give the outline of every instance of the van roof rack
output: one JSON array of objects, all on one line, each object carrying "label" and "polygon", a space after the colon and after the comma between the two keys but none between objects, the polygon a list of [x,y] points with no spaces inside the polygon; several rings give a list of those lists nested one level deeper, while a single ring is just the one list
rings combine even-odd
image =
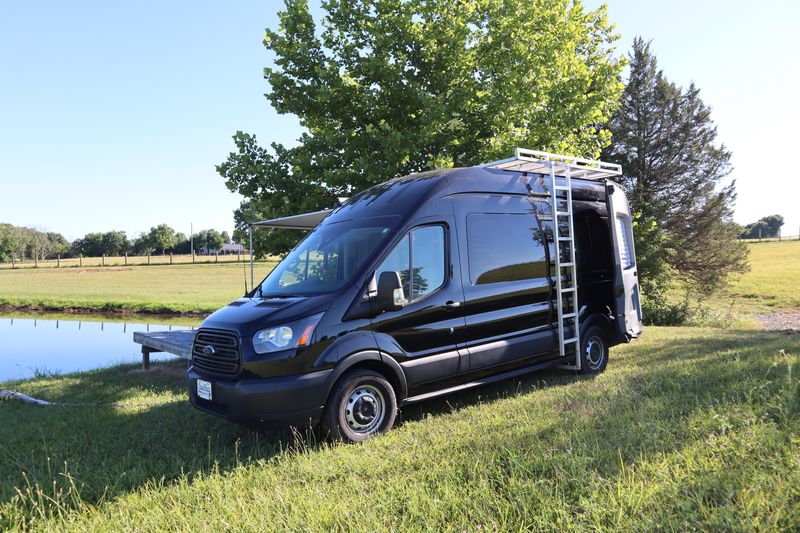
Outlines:
[{"label": "van roof rack", "polygon": [[594,180],[608,178],[621,175],[622,171],[621,165],[576,157],[520,148],[516,148],[514,157],[485,164],[481,167],[518,172],[524,172],[542,174],[550,174],[553,167],[555,175],[566,175],[568,168],[572,178],[578,178]]}]

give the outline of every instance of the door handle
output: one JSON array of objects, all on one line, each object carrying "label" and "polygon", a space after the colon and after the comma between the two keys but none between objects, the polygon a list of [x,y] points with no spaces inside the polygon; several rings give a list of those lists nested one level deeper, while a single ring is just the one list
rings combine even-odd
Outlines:
[{"label": "door handle", "polygon": [[461,302],[455,301],[449,301],[445,302],[444,307],[448,310],[452,310],[460,307],[461,306]]}]

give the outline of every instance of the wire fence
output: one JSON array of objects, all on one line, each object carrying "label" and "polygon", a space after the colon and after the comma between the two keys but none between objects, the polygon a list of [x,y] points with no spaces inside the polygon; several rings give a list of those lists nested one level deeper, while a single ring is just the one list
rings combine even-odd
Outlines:
[{"label": "wire fence", "polygon": [[62,258],[58,256],[46,259],[30,258],[23,260],[15,258],[5,262],[0,262],[0,269],[49,268],[117,267],[134,266],[203,264],[249,262],[249,253],[246,251],[242,253],[205,255],[195,254],[154,254],[143,256],[124,255],[120,256],[78,257]]},{"label": "wire fence", "polygon": [[796,241],[800,240],[800,235],[792,235],[788,236],[769,237],[757,238],[752,238],[748,239],[740,238],[739,240],[743,242],[749,243],[772,242],[785,242]]}]

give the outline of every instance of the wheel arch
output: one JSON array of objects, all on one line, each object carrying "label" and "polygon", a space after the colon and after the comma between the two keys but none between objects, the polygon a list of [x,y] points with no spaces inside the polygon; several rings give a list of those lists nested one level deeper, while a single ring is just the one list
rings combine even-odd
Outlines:
[{"label": "wheel arch", "polygon": [[604,313],[594,311],[587,317],[582,319],[580,323],[580,333],[582,338],[588,329],[596,325],[602,327],[606,332],[607,336],[606,340],[610,347],[619,344],[616,335],[616,331],[614,327],[613,319]]},{"label": "wheel arch", "polygon": [[348,371],[354,369],[368,369],[379,373],[386,377],[394,389],[398,404],[408,396],[408,388],[405,375],[399,363],[393,358],[376,350],[367,350],[342,358],[326,381],[325,399],[326,403],[340,378]]}]

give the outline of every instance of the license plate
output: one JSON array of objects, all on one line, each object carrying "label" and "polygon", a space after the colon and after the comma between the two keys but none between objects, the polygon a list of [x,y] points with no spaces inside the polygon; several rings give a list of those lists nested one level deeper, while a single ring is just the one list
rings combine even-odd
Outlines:
[{"label": "license plate", "polygon": [[197,379],[197,396],[203,399],[208,401],[212,400],[212,386],[211,382],[206,381]]}]

